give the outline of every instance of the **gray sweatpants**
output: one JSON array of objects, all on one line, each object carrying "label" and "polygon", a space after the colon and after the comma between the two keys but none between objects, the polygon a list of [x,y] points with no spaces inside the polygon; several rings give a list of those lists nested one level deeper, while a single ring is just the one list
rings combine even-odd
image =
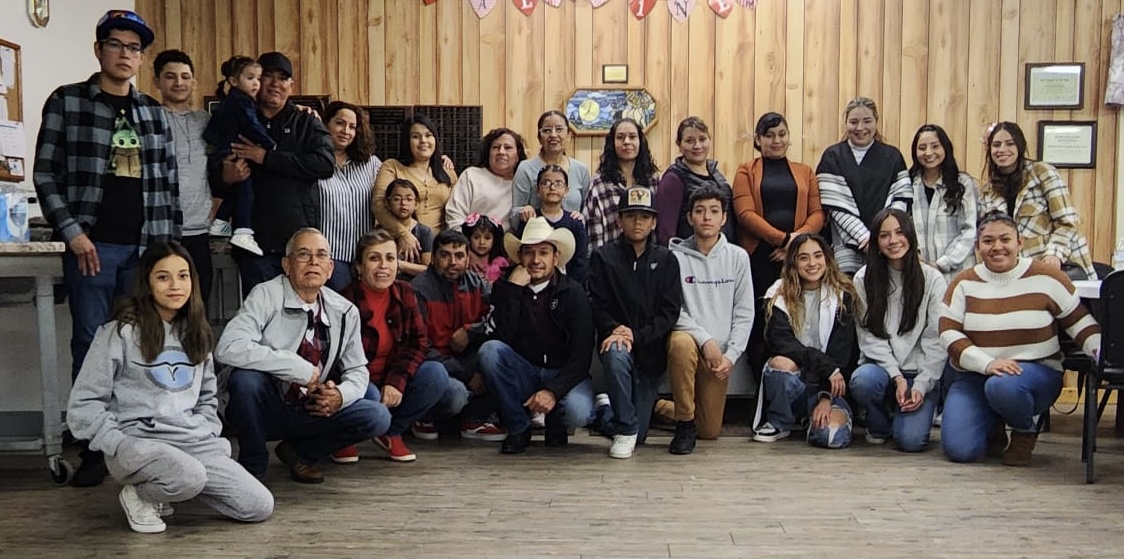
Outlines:
[{"label": "gray sweatpants", "polygon": [[122,484],[134,485],[139,495],[150,502],[163,503],[180,502],[196,498],[227,517],[246,522],[259,522],[271,517],[275,500],[270,491],[231,457],[231,446],[227,439],[218,437],[194,443],[172,443],[129,436],[119,447],[115,456],[105,456],[106,464],[111,475]]}]

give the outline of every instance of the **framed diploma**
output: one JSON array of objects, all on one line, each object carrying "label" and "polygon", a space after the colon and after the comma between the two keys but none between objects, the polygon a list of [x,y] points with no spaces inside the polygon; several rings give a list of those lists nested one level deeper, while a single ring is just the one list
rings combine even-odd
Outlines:
[{"label": "framed diploma", "polygon": [[1079,110],[1083,108],[1084,96],[1084,63],[1027,63],[1025,69],[1025,97],[1024,108],[1029,110],[1036,109],[1054,109]]},{"label": "framed diploma", "polygon": [[1096,158],[1097,121],[1039,121],[1038,126],[1038,159],[1060,168],[1095,168]]}]

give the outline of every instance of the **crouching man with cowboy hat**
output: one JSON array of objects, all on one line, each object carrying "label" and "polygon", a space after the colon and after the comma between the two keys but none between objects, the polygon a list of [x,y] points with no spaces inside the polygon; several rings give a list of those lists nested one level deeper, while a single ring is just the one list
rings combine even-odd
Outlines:
[{"label": "crouching man with cowboy hat", "polygon": [[530,413],[546,414],[545,446],[561,447],[567,445],[567,429],[586,425],[593,406],[593,396],[589,374],[594,338],[592,312],[587,294],[580,284],[559,272],[575,253],[575,239],[567,229],[553,229],[544,217],[528,220],[521,239],[509,233],[504,237],[505,248],[511,259],[519,264],[508,277],[496,281],[492,295],[493,310],[490,317],[491,339],[483,344],[478,352],[479,366],[489,389],[499,400],[501,418],[509,432],[501,447],[503,454],[520,454],[530,445],[532,429]]}]

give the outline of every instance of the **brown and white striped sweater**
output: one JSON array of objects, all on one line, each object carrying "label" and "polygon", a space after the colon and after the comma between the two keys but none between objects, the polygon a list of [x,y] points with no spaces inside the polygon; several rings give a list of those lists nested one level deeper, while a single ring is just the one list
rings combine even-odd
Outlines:
[{"label": "brown and white striped sweater", "polygon": [[1053,269],[1036,260],[1023,257],[1011,271],[1000,274],[992,272],[982,263],[957,275],[946,292],[939,322],[940,337],[949,354],[952,365],[958,369],[983,373],[990,362],[996,359],[1037,362],[1060,371],[1062,355],[1058,339],[1058,327],[1063,328],[1089,356],[1100,347],[1100,327],[1081,303],[1069,278],[1059,270]]}]

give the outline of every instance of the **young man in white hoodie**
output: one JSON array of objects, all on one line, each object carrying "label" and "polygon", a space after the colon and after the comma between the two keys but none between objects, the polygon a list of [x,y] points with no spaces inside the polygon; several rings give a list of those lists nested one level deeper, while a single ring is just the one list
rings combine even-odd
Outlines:
[{"label": "young man in white hoodie", "polygon": [[679,263],[684,305],[668,343],[668,370],[675,402],[676,432],[668,450],[673,454],[691,454],[697,438],[716,439],[721,428],[728,380],[735,364],[745,350],[754,316],[753,291],[748,254],[744,250],[728,241],[721,231],[728,218],[728,199],[717,187],[706,185],[697,189],[690,198],[687,217],[694,234],[686,239],[672,239],[669,246]]}]

